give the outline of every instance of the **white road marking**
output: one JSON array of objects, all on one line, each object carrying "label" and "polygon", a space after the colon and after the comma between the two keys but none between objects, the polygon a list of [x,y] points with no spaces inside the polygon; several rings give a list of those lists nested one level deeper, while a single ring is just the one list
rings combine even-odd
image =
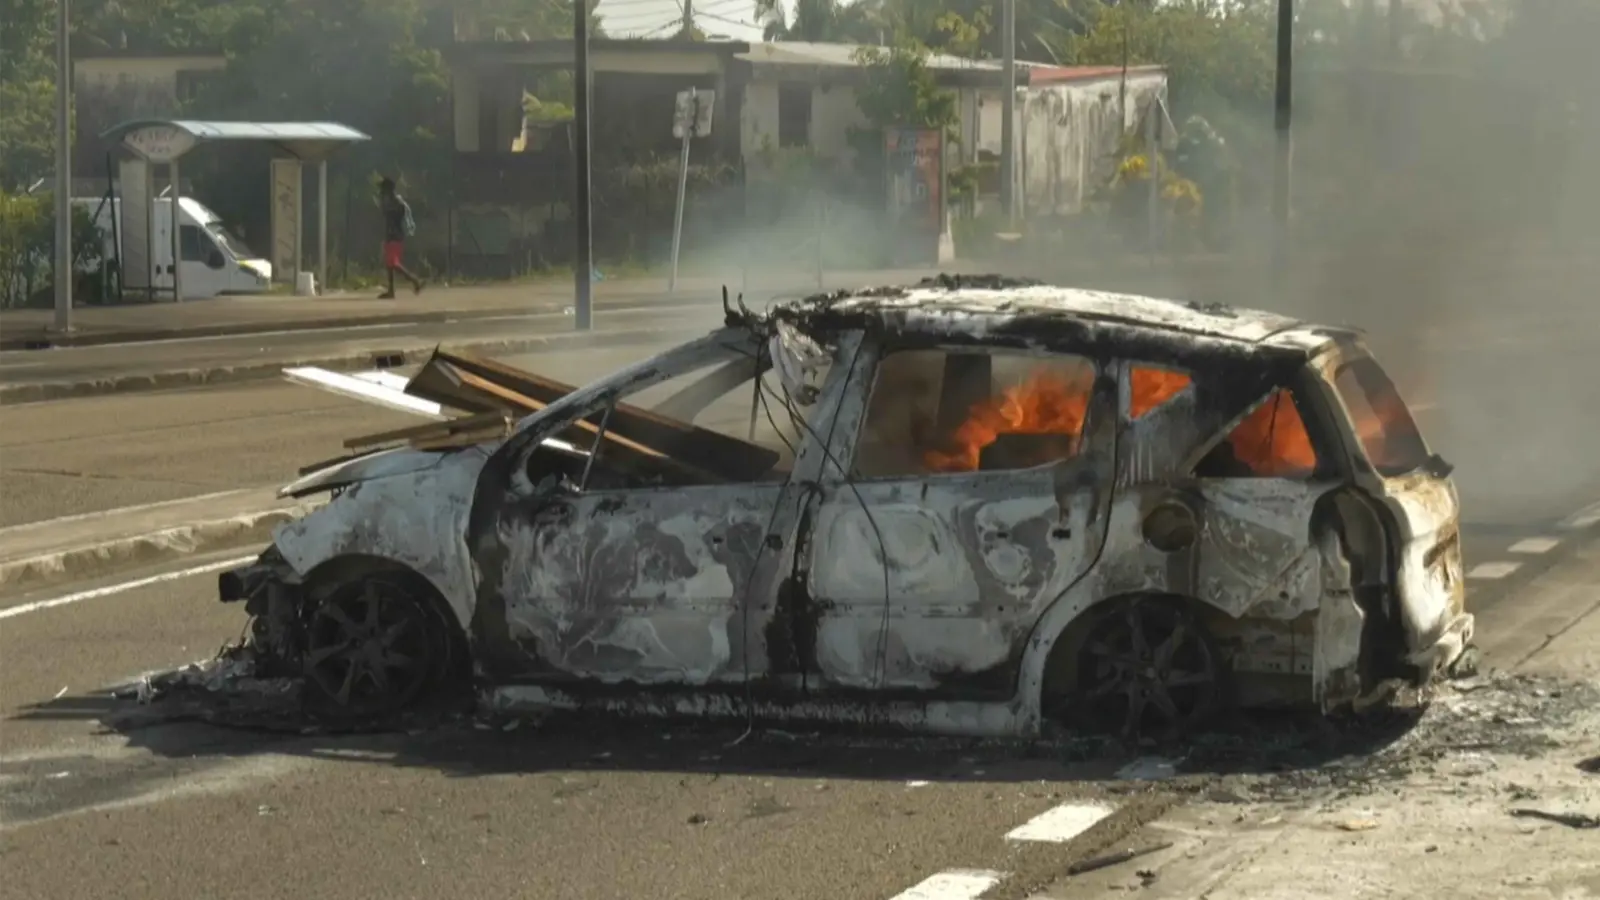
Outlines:
[{"label": "white road marking", "polygon": [[1520,540],[1508,548],[1510,552],[1524,554],[1545,554],[1560,544],[1559,539],[1546,537],[1533,537]]},{"label": "white road marking", "polygon": [[1009,832],[1006,836],[1008,840],[1062,843],[1068,842],[1111,814],[1114,810],[1110,807],[1099,804],[1065,804],[1048,810]]},{"label": "white road marking", "polygon": [[236,567],[255,560],[258,555],[251,555],[160,574],[136,580],[102,587],[50,599],[28,603],[0,610],[0,619],[4,619],[142,588],[148,586]]},{"label": "white road marking", "polygon": [[1467,577],[1471,579],[1498,579],[1506,577],[1520,568],[1521,562],[1490,562],[1480,564],[1468,572]]},{"label": "white road marking", "polygon": [[932,876],[896,896],[891,900],[974,900],[1002,880],[1004,874],[988,870],[950,870]]}]

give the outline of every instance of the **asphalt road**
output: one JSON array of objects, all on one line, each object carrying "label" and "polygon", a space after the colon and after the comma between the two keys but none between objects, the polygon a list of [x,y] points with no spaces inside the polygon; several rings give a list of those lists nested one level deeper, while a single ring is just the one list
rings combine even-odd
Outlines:
[{"label": "asphalt road", "polygon": [[240,336],[191,337],[118,345],[0,353],[0,385],[15,385],[46,382],[82,381],[194,369],[226,369],[269,363],[426,349],[440,343],[455,345],[551,337],[577,348],[615,332],[643,333],[714,328],[721,320],[720,304],[702,303],[692,306],[663,307],[657,304],[628,309],[612,309],[596,313],[594,332],[574,334],[570,314],[548,313],[427,323],[378,324],[339,329],[282,331]]},{"label": "asphalt road", "polygon": [[[344,439],[420,423],[421,419],[279,380],[226,387],[91,397],[8,407],[0,415],[0,527],[179,498],[247,486],[275,486],[293,480],[298,467],[343,454]],[[545,351],[505,360],[568,382],[584,383],[664,345],[658,342],[625,349]]]},{"label": "asphalt road", "polygon": [[[512,896],[534,900],[607,900],[611,898],[891,898],[933,874],[954,867],[1021,872],[1045,884],[1106,839],[1007,840],[1007,833],[1057,808],[1104,804],[1131,830],[1162,812],[1162,803],[1111,777],[1119,761],[1072,762],[1057,753],[1028,759],[1005,747],[971,742],[833,736],[770,730],[745,737],[739,728],[689,728],[553,720],[508,732],[464,723],[405,735],[335,737],[226,730],[202,725],[125,719],[130,706],[98,692],[149,670],[208,655],[244,625],[238,610],[214,602],[214,575],[198,575],[5,619],[0,642],[6,677],[0,684],[0,850],[6,869],[0,898],[232,898]],[[1524,580],[1479,585],[1471,597],[1507,633],[1527,626],[1516,598]],[[1600,577],[1593,555],[1557,550],[1552,565],[1589,567],[1567,578]],[[39,597],[0,597],[0,614]]]}]

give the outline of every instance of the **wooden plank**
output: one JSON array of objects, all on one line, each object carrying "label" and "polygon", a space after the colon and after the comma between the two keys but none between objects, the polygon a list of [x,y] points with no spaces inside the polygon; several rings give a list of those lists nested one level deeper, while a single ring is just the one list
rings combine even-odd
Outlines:
[{"label": "wooden plank", "polygon": [[[619,403],[612,411],[607,430],[672,458],[698,460],[703,469],[719,473],[722,479],[731,481],[750,480],[763,476],[777,463],[782,455],[768,448],[626,403]],[[476,376],[476,381],[462,381],[464,386],[496,384],[509,388],[525,402],[540,403],[540,409],[575,390],[572,386],[495,361],[455,351],[436,350],[428,364],[452,369],[457,379],[469,374]],[[464,392],[440,382],[437,375],[426,379],[430,388],[460,397]],[[452,402],[431,395],[427,397],[447,404]],[[592,415],[586,420],[593,424],[599,415]]]},{"label": "wooden plank", "polygon": [[[510,388],[501,386],[469,372],[460,372],[459,374],[464,384],[478,389],[511,403],[527,406],[531,413],[545,408],[547,404],[520,394]],[[664,453],[617,434],[607,427],[604,438],[639,454],[656,458],[667,458]],[[593,436],[599,436],[601,430],[599,426],[584,420],[578,420],[573,425]]]}]

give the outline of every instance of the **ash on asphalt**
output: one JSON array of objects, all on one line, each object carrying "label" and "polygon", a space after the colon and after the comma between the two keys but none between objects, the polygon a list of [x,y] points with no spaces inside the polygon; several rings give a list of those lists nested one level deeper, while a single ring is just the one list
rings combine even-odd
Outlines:
[{"label": "ash on asphalt", "polygon": [[934,738],[881,732],[774,725],[643,721],[574,713],[555,713],[531,719],[475,716],[470,697],[461,694],[401,718],[339,728],[300,713],[295,692],[276,682],[243,678],[218,691],[218,680],[191,673],[138,690],[48,701],[23,714],[30,718],[92,718],[126,737],[130,745],[169,758],[245,756],[267,753],[321,757],[357,752],[362,759],[465,775],[537,771],[617,770],[902,780],[1102,782],[1098,789],[1115,794],[1203,795],[1214,801],[1251,802],[1287,800],[1315,789],[1350,794],[1377,790],[1460,754],[1491,751],[1534,757],[1558,748],[1549,734],[1600,702],[1600,686],[1533,676],[1494,674],[1441,683],[1423,693],[1403,692],[1383,708],[1344,721],[1309,714],[1239,717],[1224,730],[1192,736],[1179,744],[1130,746],[1070,733],[1035,741]]}]

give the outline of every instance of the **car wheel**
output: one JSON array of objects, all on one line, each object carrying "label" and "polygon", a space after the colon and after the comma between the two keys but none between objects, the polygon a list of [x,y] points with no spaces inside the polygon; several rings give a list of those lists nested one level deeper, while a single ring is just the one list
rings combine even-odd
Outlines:
[{"label": "car wheel", "polygon": [[1076,657],[1076,685],[1069,702],[1072,723],[1099,733],[1115,734],[1126,740],[1141,738],[1170,739],[1207,725],[1223,706],[1224,688],[1220,653],[1204,626],[1186,605],[1163,598],[1136,597],[1114,603],[1090,626]]},{"label": "car wheel", "polygon": [[400,580],[377,575],[370,575],[336,587],[310,610],[307,619],[304,671],[310,706],[315,712],[341,719],[371,718],[399,711],[420,698],[439,679],[448,663],[446,644],[427,603]]}]

